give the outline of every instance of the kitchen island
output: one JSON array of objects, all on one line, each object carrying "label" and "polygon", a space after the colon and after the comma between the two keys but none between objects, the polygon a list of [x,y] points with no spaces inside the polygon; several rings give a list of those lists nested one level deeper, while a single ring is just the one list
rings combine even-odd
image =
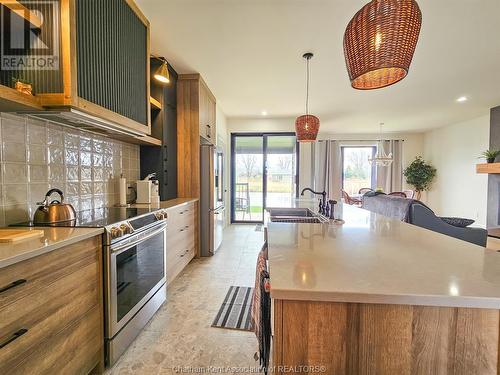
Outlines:
[{"label": "kitchen island", "polygon": [[[273,304],[273,364],[277,373],[285,373],[290,365],[296,373],[309,373],[313,371],[332,374],[498,374],[498,358],[500,294],[500,253],[344,204],[341,208],[344,224],[268,223],[269,266]],[[309,207],[311,202],[298,201],[296,206]]]}]

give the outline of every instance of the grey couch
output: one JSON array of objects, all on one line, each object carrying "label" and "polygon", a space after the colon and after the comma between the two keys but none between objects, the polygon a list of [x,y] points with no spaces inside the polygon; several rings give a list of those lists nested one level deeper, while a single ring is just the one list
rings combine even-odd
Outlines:
[{"label": "grey couch", "polygon": [[365,195],[363,198],[363,208],[373,212],[407,222],[414,225],[453,237],[459,239],[485,247],[487,240],[487,233],[486,229],[471,227],[459,227],[451,225],[444,221],[439,217],[428,207],[420,201],[381,194],[383,195]]}]

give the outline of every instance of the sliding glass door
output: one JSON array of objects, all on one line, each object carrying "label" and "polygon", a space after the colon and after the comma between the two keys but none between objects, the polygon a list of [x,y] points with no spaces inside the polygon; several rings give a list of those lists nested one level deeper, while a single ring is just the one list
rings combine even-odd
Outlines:
[{"label": "sliding glass door", "polygon": [[233,134],[231,138],[231,167],[232,171],[231,208],[231,222],[262,222],[265,207],[289,207],[297,193],[297,171],[298,149],[294,133],[253,133],[251,134]]},{"label": "sliding glass door", "polygon": [[245,222],[259,222],[263,220],[263,195],[264,157],[264,139],[260,136],[245,136],[234,136],[232,139],[232,196],[231,204],[232,210],[231,215],[232,221]]}]

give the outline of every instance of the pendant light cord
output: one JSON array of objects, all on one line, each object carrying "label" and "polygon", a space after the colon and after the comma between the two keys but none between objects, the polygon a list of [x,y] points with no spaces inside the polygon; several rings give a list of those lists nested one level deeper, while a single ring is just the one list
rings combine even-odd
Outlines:
[{"label": "pendant light cord", "polygon": [[309,73],[310,75],[309,68],[309,62],[310,58],[307,58],[306,61],[306,115],[308,115],[308,108],[309,90]]}]

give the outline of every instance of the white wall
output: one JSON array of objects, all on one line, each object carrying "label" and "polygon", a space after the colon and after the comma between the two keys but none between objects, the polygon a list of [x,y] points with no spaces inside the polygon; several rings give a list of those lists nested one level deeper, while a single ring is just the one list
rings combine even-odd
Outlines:
[{"label": "white wall", "polygon": [[489,138],[490,116],[488,114],[481,117],[429,131],[424,134],[424,158],[437,169],[437,175],[434,184],[426,196],[426,202],[438,215],[464,217],[476,220],[475,225],[486,227],[488,182],[487,175],[476,174],[475,166],[479,161],[478,156],[489,147]]}]

